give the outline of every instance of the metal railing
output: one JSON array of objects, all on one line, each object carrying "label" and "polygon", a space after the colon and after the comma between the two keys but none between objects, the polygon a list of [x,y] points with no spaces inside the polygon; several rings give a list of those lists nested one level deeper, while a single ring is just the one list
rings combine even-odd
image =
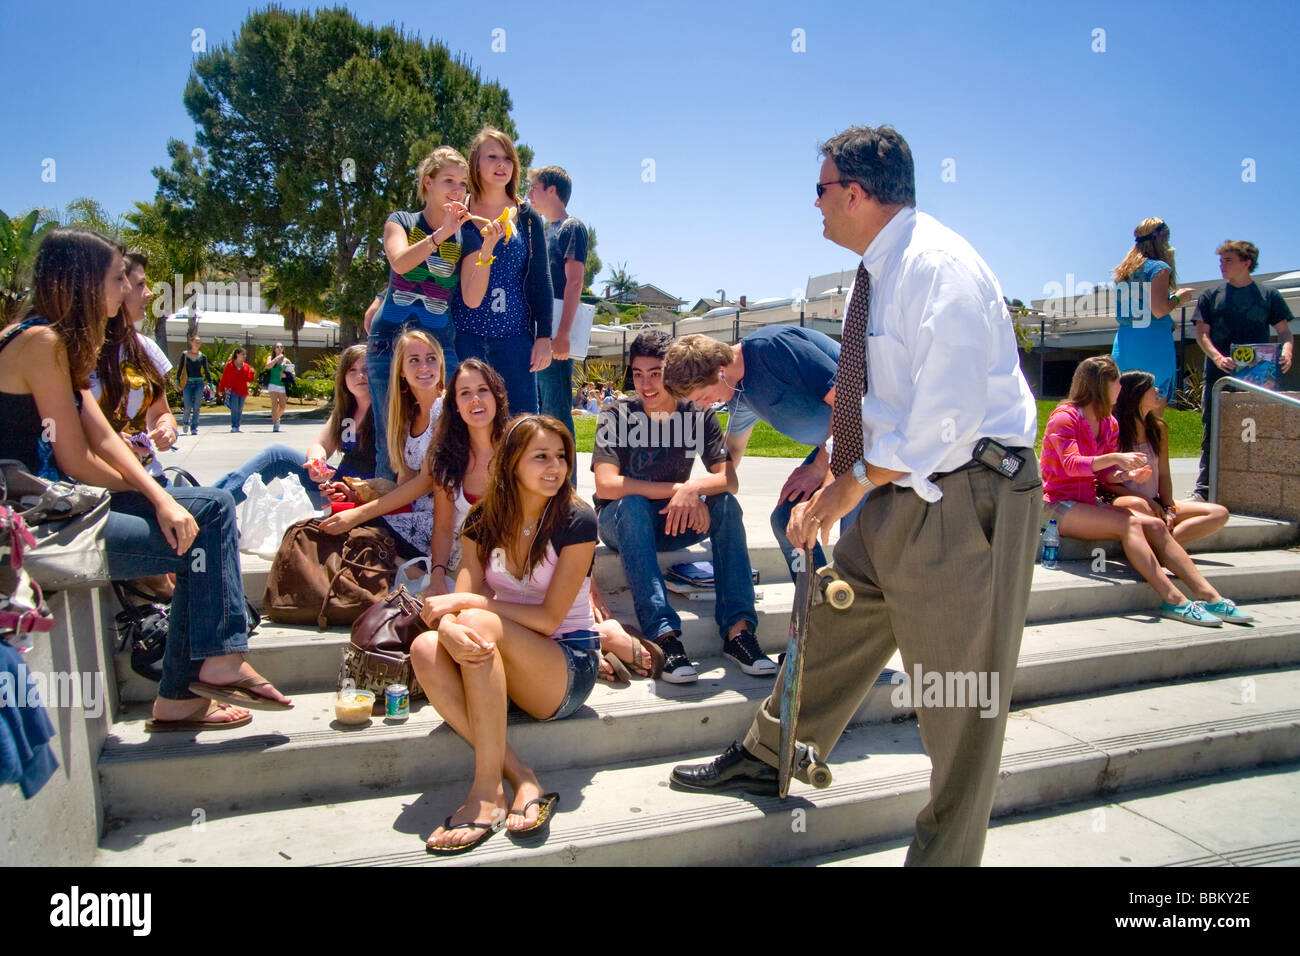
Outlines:
[{"label": "metal railing", "polygon": [[1222,410],[1221,393],[1224,388],[1230,387],[1255,393],[1261,396],[1300,410],[1300,400],[1231,376],[1226,376],[1217,380],[1211,388],[1211,399],[1213,403],[1210,430],[1210,451],[1208,464],[1209,478],[1209,500],[1213,502],[1217,501],[1219,444]]}]

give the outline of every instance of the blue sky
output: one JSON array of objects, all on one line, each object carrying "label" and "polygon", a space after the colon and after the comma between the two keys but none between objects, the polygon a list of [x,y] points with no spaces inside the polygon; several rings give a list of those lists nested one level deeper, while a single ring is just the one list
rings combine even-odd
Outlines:
[{"label": "blue sky", "polygon": [[[1104,279],[1127,250],[1137,221],[1154,214],[1170,222],[1183,280],[1216,277],[1214,249],[1225,238],[1248,238],[1262,249],[1260,272],[1300,268],[1300,138],[1292,63],[1300,33],[1292,4],[1122,3],[826,2],[811,10],[764,2],[605,4],[560,2],[473,4],[362,2],[346,3],[358,18],[443,41],[511,91],[517,128],[540,164],[563,164],[575,180],[570,212],[598,228],[600,257],[691,302],[722,287],[730,299],[788,295],[811,275],[853,265],[854,255],[824,240],[814,200],[819,141],[850,125],[892,123],[910,141],[917,165],[918,206],[964,234],[992,266],[1009,297],[1040,298],[1045,283]],[[167,138],[195,139],[181,99],[192,57],[191,30],[202,28],[209,46],[228,41],[252,6],[242,1],[12,4],[0,5],[0,104],[5,144],[0,153],[0,207],[9,213],[89,194],[118,215],[155,192],[151,168],[165,163]],[[505,52],[491,51],[495,28],[505,30]],[[46,158],[55,159],[55,182],[41,181]],[[1253,160],[1254,182],[1243,181],[1244,161]],[[654,181],[644,181],[645,160],[654,160]]]}]

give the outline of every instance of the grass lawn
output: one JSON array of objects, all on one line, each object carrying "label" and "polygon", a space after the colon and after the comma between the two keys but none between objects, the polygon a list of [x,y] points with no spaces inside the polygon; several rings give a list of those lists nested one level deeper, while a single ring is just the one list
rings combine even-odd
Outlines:
[{"label": "grass lawn", "polygon": [[[782,458],[805,458],[812,446],[802,445],[787,438],[765,423],[761,422],[754,427],[746,451],[746,455]],[[577,450],[581,452],[592,452],[594,444],[594,438],[597,426],[597,417],[593,415],[575,416],[574,421]],[[718,415],[720,423],[725,431],[728,415]]]},{"label": "grass lawn", "polygon": [[[1199,457],[1202,432],[1200,411],[1179,411],[1170,409],[1165,412],[1165,420],[1170,430],[1170,444],[1169,457]],[[766,457],[789,458],[804,458],[811,449],[787,438],[765,423],[760,422],[752,433],[746,454]],[[597,422],[596,415],[575,416],[575,427],[578,451],[592,452]],[[1038,400],[1038,433],[1035,446],[1036,451],[1041,451],[1042,439],[1048,417],[1059,402],[1052,400]],[[719,415],[720,420],[725,430],[727,415]]]}]

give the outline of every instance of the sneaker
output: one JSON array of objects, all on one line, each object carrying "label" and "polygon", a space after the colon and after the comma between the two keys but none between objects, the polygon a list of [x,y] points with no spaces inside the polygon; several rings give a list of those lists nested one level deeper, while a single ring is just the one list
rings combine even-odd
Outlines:
[{"label": "sneaker", "polygon": [[1207,502],[1208,498],[1206,492],[1203,492],[1198,489],[1193,491],[1189,496],[1188,500],[1200,502]]},{"label": "sneaker", "polygon": [[671,683],[683,684],[695,682],[698,678],[698,673],[687,656],[678,636],[674,633],[670,632],[657,641],[665,656],[661,678]]},{"label": "sneaker", "polygon": [[273,432],[279,432],[280,430],[280,426],[278,422],[277,423],[273,423]]},{"label": "sneaker", "polygon": [[738,665],[745,674],[756,676],[773,677],[778,671],[777,665],[763,653],[753,632],[746,628],[733,637],[724,640],[723,647],[724,656]]},{"label": "sneaker", "polygon": [[1205,610],[1225,621],[1237,624],[1249,624],[1255,620],[1253,615],[1240,609],[1232,600],[1224,598],[1217,602],[1206,603]]},{"label": "sneaker", "polygon": [[1222,620],[1209,612],[1204,601],[1185,601],[1180,605],[1174,605],[1167,602],[1161,602],[1160,615],[1164,617],[1200,626],[1211,627],[1221,626]]}]

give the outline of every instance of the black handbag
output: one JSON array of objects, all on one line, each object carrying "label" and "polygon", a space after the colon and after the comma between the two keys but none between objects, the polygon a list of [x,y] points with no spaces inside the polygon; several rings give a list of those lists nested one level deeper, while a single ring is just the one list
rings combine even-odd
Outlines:
[{"label": "black handbag", "polygon": [[[113,582],[113,589],[124,609],[115,616],[116,631],[121,637],[120,651],[130,648],[132,671],[156,683],[160,681],[168,629],[168,607],[126,582]],[[135,604],[133,597],[143,599],[144,603]]]},{"label": "black handbag", "polygon": [[[160,681],[169,625],[168,617],[170,604],[158,600],[127,582],[113,582],[113,588],[123,610],[115,616],[116,631],[121,637],[120,652],[130,648],[132,671],[154,682]],[[252,638],[261,622],[261,616],[246,598],[247,634]],[[136,604],[134,598],[144,602]]]}]

